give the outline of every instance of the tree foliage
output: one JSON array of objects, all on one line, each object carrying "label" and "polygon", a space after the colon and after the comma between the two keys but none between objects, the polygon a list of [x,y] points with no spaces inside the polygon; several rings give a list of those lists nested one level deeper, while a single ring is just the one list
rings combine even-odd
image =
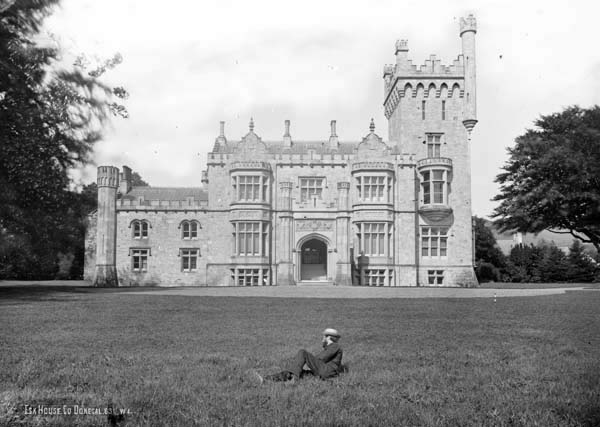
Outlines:
[{"label": "tree foliage", "polygon": [[57,67],[58,50],[54,47],[43,46],[36,42],[43,20],[51,13],[58,2],[54,0],[24,0],[5,4],[0,10],[0,141],[0,278],[54,278],[59,269],[60,260],[68,253],[72,255],[82,244],[83,239],[81,229],[82,213],[86,208],[82,201],[82,195],[70,189],[69,170],[88,162],[93,145],[101,136],[103,128],[111,114],[118,114],[119,108],[115,106],[113,90],[79,67],[68,69]]},{"label": "tree foliage", "polygon": [[567,254],[553,244],[549,244],[542,241],[537,246],[520,244],[513,247],[507,260],[506,266],[503,270],[503,281],[533,283],[572,282],[590,282],[599,280],[600,269],[597,263],[584,251],[580,240],[575,239]]},{"label": "tree foliage", "polygon": [[545,229],[552,231],[569,233],[583,242],[589,242],[600,250],[600,106],[584,109],[574,106],[566,109],[562,112],[540,117],[535,123],[538,129],[528,130],[516,139],[516,145],[508,150],[510,158],[503,168],[505,172],[498,175],[496,179],[502,192],[493,199],[500,202],[494,213],[502,230],[514,230],[537,233]]},{"label": "tree foliage", "polygon": [[484,219],[474,216],[473,219],[474,224],[475,246],[476,274],[480,282],[493,281],[499,281],[501,277],[500,271],[506,266],[506,258],[497,244],[496,239],[492,231],[490,223]]},{"label": "tree foliage", "polygon": [[151,185],[144,180],[143,180],[139,173],[138,173],[134,171],[132,173],[132,186],[148,186]]}]

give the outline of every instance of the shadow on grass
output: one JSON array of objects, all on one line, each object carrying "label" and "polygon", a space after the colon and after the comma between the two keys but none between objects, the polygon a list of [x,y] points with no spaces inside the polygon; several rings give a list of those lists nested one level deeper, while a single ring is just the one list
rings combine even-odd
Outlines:
[{"label": "shadow on grass", "polygon": [[55,285],[31,285],[23,286],[17,285],[15,286],[4,286],[0,287],[0,304],[13,303],[18,301],[23,302],[48,301],[67,301],[75,299],[80,296],[88,294],[112,294],[126,292],[130,292],[135,289],[143,289],[144,291],[161,290],[165,288],[150,287],[138,288],[127,287],[111,288],[100,288],[89,286]]},{"label": "shadow on grass", "polygon": [[543,289],[566,288],[600,289],[600,283],[569,283],[565,282],[551,283],[535,283],[503,282],[485,282],[480,284],[480,288],[485,289]]}]

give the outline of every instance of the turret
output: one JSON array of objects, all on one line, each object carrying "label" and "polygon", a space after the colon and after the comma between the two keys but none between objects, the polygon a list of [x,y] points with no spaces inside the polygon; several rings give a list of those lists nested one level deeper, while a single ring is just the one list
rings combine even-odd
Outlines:
[{"label": "turret", "polygon": [[460,23],[460,36],[462,40],[462,52],[464,61],[465,77],[465,115],[463,123],[469,134],[477,122],[476,105],[476,61],[475,38],[477,29],[475,17],[471,14],[466,18],[461,18]]},{"label": "turret", "polygon": [[408,41],[405,39],[401,40],[397,40],[396,42],[395,49],[396,60],[398,65],[400,65],[404,62],[408,60]]},{"label": "turret", "polygon": [[97,287],[118,287],[118,281],[116,267],[116,195],[119,184],[119,172],[118,168],[110,166],[99,166],[97,172],[98,198],[97,225],[96,250],[96,267],[93,285]]}]

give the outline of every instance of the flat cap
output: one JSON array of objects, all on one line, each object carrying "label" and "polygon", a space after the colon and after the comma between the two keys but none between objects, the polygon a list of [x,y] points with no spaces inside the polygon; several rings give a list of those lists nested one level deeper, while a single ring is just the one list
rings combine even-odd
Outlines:
[{"label": "flat cap", "polygon": [[339,332],[335,329],[331,328],[328,328],[323,331],[323,335],[327,336],[331,336],[340,338],[341,336]]}]

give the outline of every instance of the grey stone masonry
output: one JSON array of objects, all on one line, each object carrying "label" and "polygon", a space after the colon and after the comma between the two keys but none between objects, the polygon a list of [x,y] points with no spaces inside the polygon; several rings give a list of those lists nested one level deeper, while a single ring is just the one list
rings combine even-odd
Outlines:
[{"label": "grey stone masonry", "polygon": [[[472,131],[476,123],[475,18],[470,16],[460,21],[462,52],[450,65],[444,65],[433,55],[418,68],[409,58],[408,40],[400,40],[395,44],[396,64],[384,66],[384,110],[388,123],[388,141],[378,135],[373,120],[365,120],[366,135],[353,143],[340,139],[335,119],[330,122],[331,133],[313,142],[293,139],[290,120],[284,121],[280,141],[263,141],[252,118],[246,134],[237,141],[226,138],[225,121],[221,124],[198,188],[131,187],[131,170],[124,166],[121,185],[117,168],[101,167],[98,171],[99,182],[112,182],[100,188],[98,214],[90,217],[90,226],[97,217],[96,258],[85,263],[91,269],[95,264],[97,283],[117,283],[123,286],[153,285],[170,286],[309,286],[313,285],[398,286],[474,286],[471,204],[470,147]],[[110,266],[115,273],[99,272],[99,266]]]}]

